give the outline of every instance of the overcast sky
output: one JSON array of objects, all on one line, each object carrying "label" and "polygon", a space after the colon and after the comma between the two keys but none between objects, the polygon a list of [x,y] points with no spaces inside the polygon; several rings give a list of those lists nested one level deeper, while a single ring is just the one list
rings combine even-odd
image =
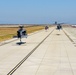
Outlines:
[{"label": "overcast sky", "polygon": [[4,23],[7,24],[5,23],[11,24],[9,23],[18,24],[47,24],[54,23],[55,21],[59,22],[70,23],[76,24],[76,0],[0,0],[0,24]]}]

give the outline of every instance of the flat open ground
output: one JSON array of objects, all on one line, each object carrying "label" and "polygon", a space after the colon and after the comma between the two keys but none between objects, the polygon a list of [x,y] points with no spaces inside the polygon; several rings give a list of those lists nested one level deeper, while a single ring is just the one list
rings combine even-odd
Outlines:
[{"label": "flat open ground", "polygon": [[11,42],[0,46],[0,75],[76,75],[76,37],[72,36],[75,34],[71,35],[70,32],[65,28],[63,28],[63,29],[59,31],[60,30],[56,30],[56,26],[54,27],[52,27],[48,30],[47,31],[43,30],[37,32],[29,35],[27,39],[25,38],[24,38],[21,40],[25,43],[24,44],[18,45],[19,40],[13,41]]},{"label": "flat open ground", "polygon": [[69,33],[75,37],[76,37],[76,27],[71,26],[67,26],[63,28],[69,32]]}]

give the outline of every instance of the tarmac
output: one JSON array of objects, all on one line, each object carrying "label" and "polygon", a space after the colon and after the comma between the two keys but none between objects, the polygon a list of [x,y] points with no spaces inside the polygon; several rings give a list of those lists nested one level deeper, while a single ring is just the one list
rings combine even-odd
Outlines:
[{"label": "tarmac", "polygon": [[[76,38],[71,35],[65,30],[64,29],[59,31],[58,29],[57,31],[55,27],[51,27],[50,29],[46,31],[44,30],[37,32],[27,37],[29,38],[25,39],[27,38],[23,38],[22,41],[25,43],[21,45],[16,44],[19,42],[19,39],[6,44],[0,46],[0,75],[76,75],[76,41],[75,43],[76,39]],[[36,50],[20,65],[12,74],[8,74],[22,59],[28,55],[28,53],[32,51],[34,49]]]}]

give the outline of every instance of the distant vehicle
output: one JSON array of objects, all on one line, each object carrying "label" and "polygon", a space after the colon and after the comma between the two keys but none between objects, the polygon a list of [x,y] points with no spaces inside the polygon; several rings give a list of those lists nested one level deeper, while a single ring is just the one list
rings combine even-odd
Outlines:
[{"label": "distant vehicle", "polygon": [[76,28],[76,25],[70,25],[75,28]]}]

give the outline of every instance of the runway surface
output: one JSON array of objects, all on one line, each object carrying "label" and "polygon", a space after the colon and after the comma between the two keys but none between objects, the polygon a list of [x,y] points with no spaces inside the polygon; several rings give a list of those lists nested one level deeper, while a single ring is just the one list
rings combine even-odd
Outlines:
[{"label": "runway surface", "polygon": [[16,44],[20,41],[18,40],[14,41],[7,44],[5,44],[1,46],[0,47],[0,75],[76,75],[76,45],[74,41],[76,38],[74,38],[70,35],[69,34],[69,33],[64,30],[65,29],[59,31],[58,29],[57,31],[55,27],[51,27],[50,29],[46,31],[44,30],[37,32],[27,37],[29,38],[25,39],[27,38],[23,38],[22,41],[25,43],[21,45]]}]

